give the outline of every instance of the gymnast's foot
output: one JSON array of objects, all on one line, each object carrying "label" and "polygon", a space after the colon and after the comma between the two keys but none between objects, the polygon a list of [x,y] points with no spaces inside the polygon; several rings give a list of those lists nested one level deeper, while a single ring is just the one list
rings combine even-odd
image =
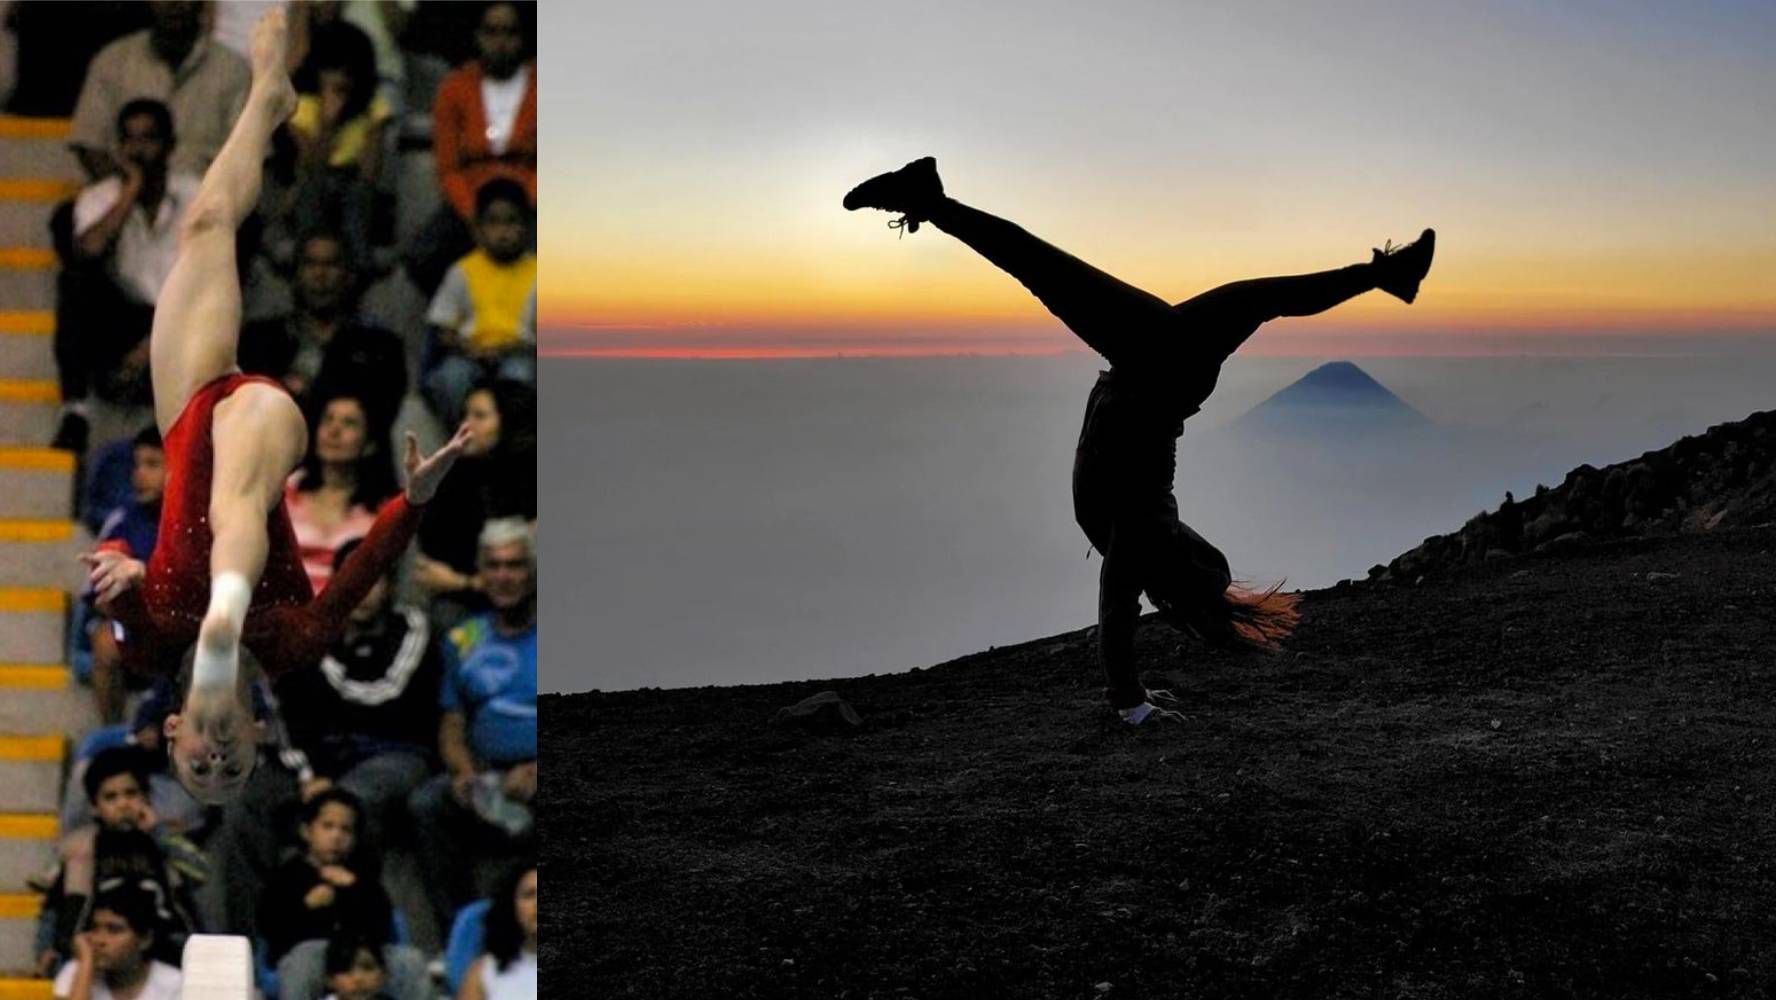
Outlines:
[{"label": "gymnast's foot", "polygon": [[1415,243],[1397,247],[1387,244],[1381,249],[1376,249],[1371,263],[1377,270],[1377,287],[1409,304],[1414,301],[1421,282],[1430,268],[1435,246],[1435,232],[1427,227]]},{"label": "gymnast's foot", "polygon": [[943,187],[938,175],[934,158],[929,156],[911,162],[898,170],[876,176],[854,187],[844,198],[843,205],[847,210],[870,208],[900,213],[902,218],[888,224],[893,228],[903,228],[909,232],[916,232],[934,204],[943,197]]},{"label": "gymnast's foot", "polygon": [[288,31],[286,14],[280,6],[263,15],[253,29],[250,45],[252,84],[250,94],[253,98],[264,101],[272,113],[274,121],[281,122],[294,112],[297,96],[289,76],[287,62]]}]

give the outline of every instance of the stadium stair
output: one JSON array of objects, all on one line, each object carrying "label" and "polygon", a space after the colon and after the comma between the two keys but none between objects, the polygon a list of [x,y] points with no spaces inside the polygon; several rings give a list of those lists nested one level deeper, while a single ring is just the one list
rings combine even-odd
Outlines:
[{"label": "stadium stair", "polygon": [[70,744],[97,723],[91,693],[75,683],[64,661],[69,597],[83,576],[75,557],[90,541],[72,516],[76,466],[72,455],[44,447],[55,431],[58,403],[52,347],[55,263],[47,229],[49,211],[77,190],[75,165],[65,148],[67,121],[0,117],[0,1000],[36,1000],[50,997],[49,981],[30,978],[34,926],[40,903],[25,881],[50,860]]}]

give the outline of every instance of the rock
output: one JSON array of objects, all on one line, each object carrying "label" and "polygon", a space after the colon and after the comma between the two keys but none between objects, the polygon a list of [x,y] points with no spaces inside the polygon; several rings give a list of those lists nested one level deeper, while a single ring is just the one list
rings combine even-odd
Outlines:
[{"label": "rock", "polygon": [[1108,994],[1113,988],[1112,984],[1107,981],[1096,983],[1094,988],[1097,993],[1101,995]]},{"label": "rock", "polygon": [[826,734],[851,730],[862,725],[862,720],[858,713],[834,691],[824,691],[778,711],[772,720],[772,725],[792,727],[819,734]]},{"label": "rock", "polygon": [[1557,554],[1571,551],[1580,547],[1591,540],[1589,535],[1581,531],[1569,531],[1537,546],[1534,551],[1540,554]]}]

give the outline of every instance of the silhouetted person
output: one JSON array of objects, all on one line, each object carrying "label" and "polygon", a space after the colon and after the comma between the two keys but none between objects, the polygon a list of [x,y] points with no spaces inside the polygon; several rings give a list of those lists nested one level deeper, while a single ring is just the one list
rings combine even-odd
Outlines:
[{"label": "silhouetted person", "polygon": [[1145,691],[1133,660],[1133,638],[1142,591],[1169,622],[1214,644],[1237,642],[1269,650],[1293,629],[1298,597],[1273,589],[1258,593],[1234,584],[1227,558],[1180,519],[1173,491],[1177,437],[1216,386],[1221,365],[1261,324],[1277,317],[1313,315],[1377,287],[1410,304],[1431,262],[1435,234],[1428,228],[1414,245],[1375,251],[1372,261],[1314,274],[1254,279],[1224,285],[1173,306],[1042,241],[1020,227],[945,196],[934,159],[927,157],[862,183],[844,197],[845,209],[875,208],[903,214],[892,226],[914,233],[924,221],[955,237],[1017,279],[1084,342],[1110,362],[1089,397],[1073,470],[1075,518],[1102,557],[1098,635],[1109,701],[1127,723],[1183,717],[1152,702],[1176,702],[1167,692]]}]

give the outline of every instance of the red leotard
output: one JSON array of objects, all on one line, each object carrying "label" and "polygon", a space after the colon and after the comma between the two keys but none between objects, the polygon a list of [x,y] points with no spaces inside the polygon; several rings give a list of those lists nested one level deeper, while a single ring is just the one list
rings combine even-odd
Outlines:
[{"label": "red leotard", "polygon": [[[284,388],[272,378],[236,373],[208,382],[192,395],[164,437],[168,473],[158,537],[142,586],[117,598],[108,611],[130,631],[124,648],[130,666],[142,672],[174,673],[186,649],[195,641],[209,602],[211,532],[208,521],[214,454],[212,432],[214,407],[241,386],[254,381]],[[401,494],[385,503],[367,537],[318,596],[313,594],[301,562],[293,528],[282,500],[267,514],[268,557],[245,619],[242,640],[271,680],[289,669],[317,664],[342,630],[348,614],[408,546],[419,520],[419,510]]]}]

